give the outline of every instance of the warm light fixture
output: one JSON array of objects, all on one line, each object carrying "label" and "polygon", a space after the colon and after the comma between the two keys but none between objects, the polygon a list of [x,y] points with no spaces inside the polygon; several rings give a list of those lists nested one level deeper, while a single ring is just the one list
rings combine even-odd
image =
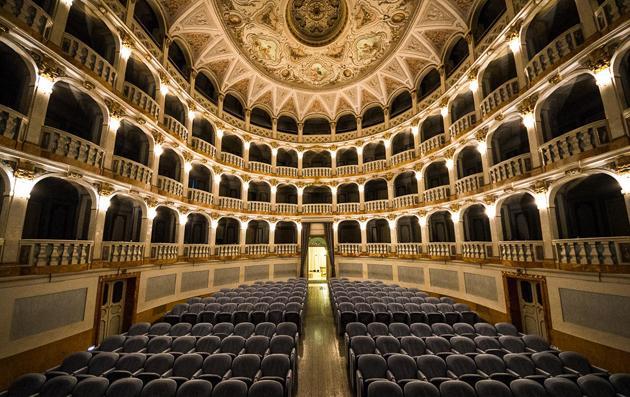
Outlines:
[{"label": "warm light fixture", "polygon": [[330,150],[331,159],[332,157],[333,159],[336,158],[336,151],[332,150]]},{"label": "warm light fixture", "polygon": [[121,121],[119,118],[115,117],[111,117],[109,121],[109,126],[111,130],[115,132],[119,129],[121,125]]},{"label": "warm light fixture", "polygon": [[274,232],[276,228],[276,225],[278,225],[274,222],[270,222],[269,224],[269,228],[271,232]]},{"label": "warm light fixture", "polygon": [[448,115],[449,111],[448,106],[445,106],[441,108],[440,112],[442,116],[442,117],[446,117]]},{"label": "warm light fixture", "polygon": [[52,93],[55,83],[54,79],[51,77],[47,75],[41,75],[40,74],[38,83],[39,91],[47,95],[49,95]]},{"label": "warm light fixture", "polygon": [[469,86],[470,91],[474,92],[473,93],[477,91],[479,87],[479,83],[478,82],[476,79],[474,79],[470,81]]},{"label": "warm light fixture", "polygon": [[273,156],[277,156],[278,150],[278,148],[272,148],[272,154]]},{"label": "warm light fixture", "polygon": [[525,127],[529,129],[533,128],[535,125],[535,118],[532,112],[527,112],[529,113],[524,114],[522,120]]},{"label": "warm light fixture", "polygon": [[149,209],[148,207],[147,217],[149,220],[153,220],[157,215],[157,208],[155,207],[150,207]]},{"label": "warm light fixture", "polygon": [[154,151],[155,155],[160,156],[161,156],[164,150],[161,144],[156,144],[154,147]]},{"label": "warm light fixture", "polygon": [[302,159],[303,157],[303,155],[304,153],[300,151],[297,152],[298,159]]},{"label": "warm light fixture", "polygon": [[451,215],[451,219],[453,222],[454,223],[458,223],[460,220],[460,213],[458,212],[452,212]]},{"label": "warm light fixture", "polygon": [[190,172],[192,170],[193,166],[191,162],[185,162],[184,167],[184,168],[186,172]]},{"label": "warm light fixture", "polygon": [[185,225],[188,221],[188,215],[184,214],[180,214],[179,217],[179,224],[181,225]]},{"label": "warm light fixture", "polygon": [[218,226],[219,220],[217,219],[211,219],[211,220],[210,224],[212,228],[216,228]]},{"label": "warm light fixture", "polygon": [[547,209],[548,207],[548,201],[545,193],[539,193],[535,195],[535,203],[539,210],[540,209]]},{"label": "warm light fixture", "polygon": [[427,221],[426,216],[421,216],[417,219],[419,220],[419,224],[421,227],[425,227],[427,225]]},{"label": "warm light fixture", "polygon": [[246,182],[243,182],[243,186],[245,190],[248,190],[250,186],[250,183],[248,181],[244,181]]},{"label": "warm light fixture", "polygon": [[618,180],[619,183],[621,187],[621,193],[625,195],[630,193],[630,174],[626,175],[622,175]]},{"label": "warm light fixture", "polygon": [[422,178],[422,173],[419,171],[415,171],[415,177],[417,181],[420,181]]},{"label": "warm light fixture", "polygon": [[216,134],[216,136],[220,139],[224,136],[224,132],[223,129],[217,129]]},{"label": "warm light fixture", "polygon": [[520,49],[521,44],[519,35],[515,35],[509,40],[508,45],[510,49],[513,53],[516,53],[521,50]]},{"label": "warm light fixture", "polygon": [[485,213],[489,219],[493,219],[496,215],[496,205],[492,204],[490,204],[485,206]]},{"label": "warm light fixture", "polygon": [[121,47],[120,51],[120,55],[122,59],[126,60],[130,57],[132,52],[132,48],[128,45],[127,44],[123,44]]},{"label": "warm light fixture", "polygon": [[486,153],[487,149],[487,145],[485,141],[479,141],[477,145],[477,150],[482,156]]},{"label": "warm light fixture", "polygon": [[109,209],[111,202],[111,196],[100,196],[99,198],[99,202],[98,206],[100,211],[106,211]]},{"label": "warm light fixture", "polygon": [[196,117],[197,116],[197,112],[193,110],[189,110],[188,112],[188,116],[190,120],[194,120]]},{"label": "warm light fixture", "polygon": [[360,229],[360,230],[365,231],[367,227],[367,222],[365,222],[359,221]]},{"label": "warm light fixture", "polygon": [[446,165],[447,169],[452,170],[454,166],[454,162],[453,159],[447,159],[446,161]]},{"label": "warm light fixture", "polygon": [[248,226],[249,220],[244,221],[242,220],[241,219],[240,224],[241,230],[246,230]]},{"label": "warm light fixture", "polygon": [[170,89],[169,89],[168,85],[163,83],[160,87],[160,91],[163,96],[165,96],[169,93]]},{"label": "warm light fixture", "polygon": [[414,136],[418,135],[419,131],[419,127],[417,126],[412,126],[411,129],[411,131]]},{"label": "warm light fixture", "polygon": [[334,222],[332,225],[333,230],[336,232],[338,230],[339,224],[338,222]]},{"label": "warm light fixture", "polygon": [[276,194],[277,190],[277,186],[276,185],[272,185],[270,189],[272,194]]},{"label": "warm light fixture", "polygon": [[358,189],[360,193],[363,193],[364,191],[364,185],[362,184],[358,184]]},{"label": "warm light fixture", "polygon": [[69,9],[72,6],[73,2],[73,0],[61,0],[61,3],[68,7]]},{"label": "warm light fixture", "polygon": [[16,178],[14,188],[14,196],[21,198],[29,198],[31,191],[35,184],[35,181],[32,179]]},{"label": "warm light fixture", "polygon": [[611,68],[607,66],[596,70],[595,75],[596,84],[601,87],[609,85],[612,81],[612,75],[610,69]]},{"label": "warm light fixture", "polygon": [[363,151],[363,147],[360,146],[356,148],[357,153],[360,157],[361,156]]}]

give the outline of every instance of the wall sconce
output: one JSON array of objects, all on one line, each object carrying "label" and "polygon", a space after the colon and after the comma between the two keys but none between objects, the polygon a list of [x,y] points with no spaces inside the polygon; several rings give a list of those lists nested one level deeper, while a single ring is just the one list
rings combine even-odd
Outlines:
[{"label": "wall sconce", "polygon": [[166,84],[161,84],[160,89],[161,94],[164,96],[168,95],[168,94],[170,91],[169,86]]},{"label": "wall sconce", "polygon": [[496,214],[496,205],[492,204],[490,204],[485,206],[485,213],[489,219],[491,219],[495,218]]},{"label": "wall sconce", "polygon": [[154,147],[154,152],[158,157],[161,156],[164,150],[161,144],[156,144]]},{"label": "wall sconce", "polygon": [[421,216],[417,219],[419,220],[419,224],[421,227],[425,227],[427,224],[427,220],[426,216]]},{"label": "wall sconce", "polygon": [[487,151],[487,145],[485,141],[480,141],[479,143],[478,141],[477,148],[476,146],[478,152],[483,156]]},{"label": "wall sconce", "polygon": [[54,78],[44,74],[40,75],[39,74],[38,85],[40,92],[45,93],[43,94],[49,95],[52,93],[55,83],[55,82]]},{"label": "wall sconce", "polygon": [[117,132],[121,125],[121,121],[118,117],[112,116],[109,121],[109,125],[110,129],[114,132]]},{"label": "wall sconce", "polygon": [[535,124],[535,118],[532,112],[527,112],[529,113],[524,114],[522,119],[523,121],[524,126],[528,129],[534,128]]},{"label": "wall sconce", "polygon": [[147,217],[149,220],[153,220],[157,215],[157,207],[150,207],[149,209],[148,207]]},{"label": "wall sconce", "polygon": [[441,108],[440,113],[442,116],[443,117],[447,117],[449,112],[448,106],[445,106]]},{"label": "wall sconce", "polygon": [[190,162],[185,162],[184,165],[184,169],[186,173],[187,171],[187,173],[191,171],[193,167],[192,163]]},{"label": "wall sconce", "polygon": [[539,210],[540,209],[547,209],[548,207],[548,201],[545,193],[537,193],[534,198],[535,198],[535,203]]},{"label": "wall sconce", "polygon": [[188,221],[188,215],[184,214],[180,214],[179,217],[179,224],[181,225],[185,225]]},{"label": "wall sconce", "polygon": [[478,82],[476,79],[474,79],[470,81],[469,86],[470,91],[474,92],[473,93],[477,91],[479,87],[479,83]]},{"label": "wall sconce", "polygon": [[16,178],[14,188],[14,196],[21,198],[30,198],[30,193],[36,182],[32,179]]},{"label": "wall sconce", "polygon": [[128,60],[132,53],[132,48],[127,44],[123,44],[120,49],[120,55],[122,59],[127,60]]},{"label": "wall sconce", "polygon": [[510,49],[513,53],[516,53],[521,50],[520,49],[521,44],[519,35],[514,35],[513,38],[512,36],[508,42],[508,45]]},{"label": "wall sconce", "polygon": [[216,134],[217,138],[221,139],[224,135],[224,133],[223,129],[217,129]]},{"label": "wall sconce", "polygon": [[111,196],[99,196],[99,200],[98,207],[100,211],[107,211],[109,208],[111,204]]},{"label": "wall sconce", "polygon": [[451,219],[453,222],[454,223],[459,223],[460,219],[460,213],[458,212],[452,212],[451,215]]},{"label": "wall sconce", "polygon": [[595,73],[595,77],[596,83],[598,86],[603,87],[608,85],[611,84],[612,80],[612,75],[610,69],[611,68],[607,66],[597,70]]},{"label": "wall sconce", "polygon": [[196,117],[197,116],[197,112],[193,110],[189,110],[188,112],[188,116],[190,120],[194,120]]},{"label": "wall sconce", "polygon": [[452,159],[447,159],[446,162],[446,166],[448,170],[452,170],[454,166],[454,160]]}]

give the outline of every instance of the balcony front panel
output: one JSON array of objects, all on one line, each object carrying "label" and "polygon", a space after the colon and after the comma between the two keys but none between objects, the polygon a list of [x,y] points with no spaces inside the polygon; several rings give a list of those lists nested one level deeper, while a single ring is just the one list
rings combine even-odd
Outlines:
[{"label": "balcony front panel", "polygon": [[245,248],[246,250],[246,254],[249,255],[256,256],[263,255],[267,255],[269,251],[269,244],[247,244]]},{"label": "balcony front panel", "polygon": [[156,119],[158,118],[160,109],[156,101],[149,95],[139,88],[129,82],[125,81],[123,84],[123,95],[128,101],[132,105],[138,108],[152,117]]},{"label": "balcony front panel", "polygon": [[427,245],[427,252],[430,256],[435,257],[448,257],[456,255],[456,242],[428,242]]},{"label": "balcony front panel", "polygon": [[61,46],[61,50],[68,56],[91,72],[97,77],[113,87],[116,77],[116,70],[109,62],[86,44],[68,33],[64,33]]},{"label": "balcony front panel", "polygon": [[6,106],[0,105],[0,136],[13,140],[22,139],[28,122],[26,116]]},{"label": "balcony front panel", "polygon": [[330,177],[332,174],[332,169],[328,167],[315,167],[311,168],[303,168],[302,171],[302,176],[307,177],[313,177],[317,178],[326,177]]},{"label": "balcony front panel", "polygon": [[602,146],[610,142],[607,120],[599,120],[566,133],[541,145],[540,149],[542,160],[544,165],[548,165],[571,157],[578,154],[583,153]]},{"label": "balcony front panel", "polygon": [[409,194],[402,196],[395,197],[393,200],[393,208],[397,208],[395,209],[401,208],[410,207],[415,205],[419,203],[419,199],[418,194],[414,193],[413,194]]},{"label": "balcony front panel", "polygon": [[544,258],[544,249],[542,241],[535,240],[533,241],[499,241],[499,251],[500,259],[502,260],[514,262],[531,262],[542,261]]},{"label": "balcony front panel", "polygon": [[391,244],[389,243],[367,243],[367,250],[369,254],[378,255],[387,255],[390,251]]},{"label": "balcony front panel", "polygon": [[191,203],[195,203],[203,205],[211,206],[213,202],[213,197],[212,193],[200,189],[188,188],[188,199]]},{"label": "balcony front panel", "polygon": [[281,255],[288,255],[297,254],[298,252],[298,245],[295,243],[291,244],[275,244],[275,250],[276,254]]},{"label": "balcony front panel", "polygon": [[35,266],[51,266],[74,265],[80,265],[89,264],[92,259],[93,241],[81,240],[59,240],[37,239],[23,239],[19,241],[20,265]]},{"label": "balcony front panel", "polygon": [[337,204],[337,212],[342,213],[360,212],[360,203],[356,202],[351,202],[347,203],[341,203]]},{"label": "balcony front panel", "polygon": [[464,177],[456,181],[455,185],[456,193],[458,194],[462,194],[476,192],[483,186],[483,172],[478,173]]},{"label": "balcony front panel", "polygon": [[47,38],[53,23],[51,16],[46,13],[37,3],[31,0],[9,0],[0,2],[0,8],[6,13],[10,15],[24,25],[36,32],[42,37]]},{"label": "balcony front panel", "polygon": [[485,117],[517,96],[519,92],[518,78],[515,78],[508,80],[485,97],[481,103],[481,109],[482,117]]},{"label": "balcony front panel", "polygon": [[383,159],[381,160],[376,160],[364,163],[363,165],[363,169],[364,173],[376,172],[379,171],[383,170],[387,168],[387,161]]},{"label": "balcony front panel", "polygon": [[144,257],[144,252],[145,244],[141,242],[103,242],[102,249],[101,259],[106,262],[118,263],[119,262],[135,262],[142,261]]},{"label": "balcony front panel", "polygon": [[358,165],[346,165],[344,166],[337,166],[336,169],[337,175],[340,176],[353,175],[358,173],[359,169]]},{"label": "balcony front panel", "polygon": [[398,243],[396,247],[397,253],[400,255],[418,255],[422,254],[422,243],[420,242],[415,242],[413,243]]},{"label": "balcony front panel", "polygon": [[112,174],[137,181],[143,184],[150,184],[152,179],[153,172],[152,169],[144,165],[120,156],[114,155],[112,161]]},{"label": "balcony front panel", "polygon": [[475,111],[473,111],[461,117],[457,120],[453,122],[453,123],[449,128],[449,130],[451,137],[456,137],[471,129],[477,123],[477,119]]},{"label": "balcony front panel", "polygon": [[493,250],[493,246],[491,242],[479,241],[467,241],[462,243],[462,257],[470,259],[484,259],[489,258],[494,256]]},{"label": "balcony front panel", "polygon": [[41,147],[45,150],[61,157],[77,161],[88,166],[101,168],[105,152],[100,146],[89,141],[78,137],[70,133],[52,127],[44,126],[42,129],[42,138]]},{"label": "balcony front panel", "polygon": [[539,52],[527,63],[526,68],[529,79],[533,81],[545,73],[564,58],[568,56],[581,46],[584,41],[581,25],[581,23],[570,28],[558,36]]},{"label": "balcony front panel", "polygon": [[330,214],[332,211],[332,204],[325,204],[327,203],[321,204],[303,204],[302,209],[303,207],[303,213],[308,214]]},{"label": "balcony front panel", "polygon": [[420,144],[420,149],[422,154],[424,155],[440,148],[445,145],[446,141],[446,135],[443,133],[435,136],[426,140]]},{"label": "balcony front panel", "polygon": [[298,175],[298,168],[292,167],[281,166],[277,166],[276,169],[276,174],[280,176],[297,177]]},{"label": "balcony front panel", "polygon": [[200,138],[196,137],[192,137],[191,144],[192,148],[197,151],[206,155],[214,159],[216,155],[216,150],[215,146],[208,142]]},{"label": "balcony front panel", "polygon": [[250,211],[257,212],[270,212],[271,210],[271,203],[269,202],[249,201],[248,202],[248,208]]},{"label": "balcony front panel", "polygon": [[525,153],[503,161],[489,168],[490,182],[494,184],[508,179],[523,175],[532,170],[531,153]]},{"label": "balcony front panel", "polygon": [[366,201],[365,203],[365,207],[366,211],[383,211],[387,209],[388,207],[388,203],[389,203],[387,199],[383,199],[385,200],[380,200]]},{"label": "balcony front panel", "polygon": [[158,175],[157,180],[157,185],[158,189],[175,196],[182,196],[184,188],[182,183],[165,176]]},{"label": "balcony front panel", "polygon": [[396,154],[391,157],[391,162],[392,166],[411,161],[415,158],[415,149],[409,149],[402,152]]},{"label": "balcony front panel", "polygon": [[267,174],[271,174],[272,172],[272,165],[270,164],[259,162],[254,161],[250,161],[248,162],[249,166],[249,169],[254,172],[262,173]]},{"label": "balcony front panel", "polygon": [[209,244],[184,244],[183,249],[184,256],[191,259],[203,259],[208,258],[212,256],[212,250]]},{"label": "balcony front panel", "polygon": [[423,192],[423,200],[426,202],[436,201],[443,200],[447,200],[450,196],[450,185],[443,185],[434,188],[428,189]]},{"label": "balcony front panel", "polygon": [[220,257],[230,257],[239,256],[240,254],[240,245],[238,244],[224,244],[226,245],[221,244],[216,246],[216,255]]},{"label": "balcony front panel", "polygon": [[556,261],[560,263],[568,263],[584,265],[626,265],[630,264],[630,258],[627,253],[630,251],[630,236],[623,236],[619,237],[586,238],[572,239],[561,239],[553,240],[553,247]]},{"label": "balcony front panel", "polygon": [[339,253],[349,255],[359,255],[361,252],[361,244],[359,243],[340,243],[337,245],[338,251]]},{"label": "balcony front panel", "polygon": [[231,153],[226,152],[222,151],[224,152],[221,152],[221,158],[224,163],[230,164],[240,168],[244,168],[244,159],[241,157]]},{"label": "balcony front panel", "polygon": [[285,203],[277,203],[276,206],[276,212],[286,214],[296,214],[298,211],[298,206],[297,204]]},{"label": "balcony front panel", "polygon": [[230,209],[239,210],[243,208],[243,202],[241,199],[229,197],[221,196],[218,199],[218,204],[221,209]]},{"label": "balcony front panel", "polygon": [[168,115],[164,115],[164,125],[166,130],[172,135],[183,141],[187,141],[188,137],[188,130],[184,125],[174,118]]},{"label": "balcony front panel", "polygon": [[151,243],[150,249],[151,251],[151,259],[160,260],[176,260],[178,257],[178,243]]}]

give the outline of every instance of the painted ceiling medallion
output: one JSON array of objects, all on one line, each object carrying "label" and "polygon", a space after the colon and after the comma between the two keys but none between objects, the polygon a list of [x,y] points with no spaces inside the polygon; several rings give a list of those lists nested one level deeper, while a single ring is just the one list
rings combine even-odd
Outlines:
[{"label": "painted ceiling medallion", "polygon": [[289,0],[286,10],[286,20],[291,31],[298,40],[305,44],[312,46],[323,46],[335,40],[339,35],[345,26],[347,19],[347,9],[345,0]]}]

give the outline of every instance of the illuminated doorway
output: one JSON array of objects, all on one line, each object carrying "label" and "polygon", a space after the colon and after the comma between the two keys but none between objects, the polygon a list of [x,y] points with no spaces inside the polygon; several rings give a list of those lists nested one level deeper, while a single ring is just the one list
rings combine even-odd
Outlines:
[{"label": "illuminated doorway", "polygon": [[318,236],[309,238],[307,263],[308,273],[308,280],[319,281],[327,279],[328,258],[327,246],[324,237]]}]

